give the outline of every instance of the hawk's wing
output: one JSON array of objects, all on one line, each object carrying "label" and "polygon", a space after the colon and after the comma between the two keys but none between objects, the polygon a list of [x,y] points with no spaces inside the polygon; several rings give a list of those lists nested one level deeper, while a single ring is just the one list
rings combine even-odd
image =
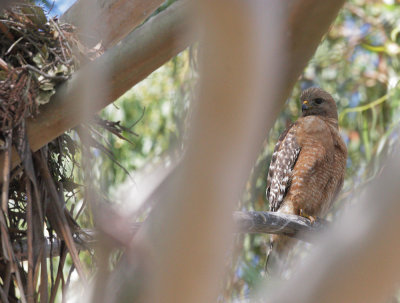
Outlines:
[{"label": "hawk's wing", "polygon": [[267,197],[269,201],[271,211],[277,211],[279,208],[290,186],[293,168],[297,160],[301,148],[296,139],[296,122],[287,128],[280,136],[275,146],[270,165],[267,181]]}]

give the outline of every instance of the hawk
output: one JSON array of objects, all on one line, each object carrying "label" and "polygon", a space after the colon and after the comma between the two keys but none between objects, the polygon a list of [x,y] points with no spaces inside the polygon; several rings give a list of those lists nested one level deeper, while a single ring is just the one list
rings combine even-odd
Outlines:
[{"label": "hawk", "polygon": [[[270,207],[270,211],[299,215],[314,221],[316,217],[322,217],[326,215],[342,187],[344,179],[347,155],[347,148],[339,133],[337,108],[334,100],[330,94],[319,88],[312,87],[302,92],[300,99],[302,106],[302,116],[281,134],[275,146],[268,173],[266,194]],[[266,265],[268,270],[281,271],[288,253],[294,241],[283,235],[272,235]]]}]

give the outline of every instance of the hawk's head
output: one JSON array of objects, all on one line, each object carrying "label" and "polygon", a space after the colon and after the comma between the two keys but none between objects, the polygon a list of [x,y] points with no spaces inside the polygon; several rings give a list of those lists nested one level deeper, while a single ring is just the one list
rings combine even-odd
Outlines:
[{"label": "hawk's head", "polygon": [[311,87],[303,91],[300,97],[302,104],[302,116],[316,115],[331,118],[338,119],[337,109],[336,104],[333,98],[330,94],[323,90],[315,87]]}]

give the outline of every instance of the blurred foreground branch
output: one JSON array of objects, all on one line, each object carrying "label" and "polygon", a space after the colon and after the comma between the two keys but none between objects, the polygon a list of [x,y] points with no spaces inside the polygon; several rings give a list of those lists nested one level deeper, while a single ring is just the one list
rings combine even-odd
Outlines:
[{"label": "blurred foreground branch", "polygon": [[[179,1],[147,22],[136,30],[131,33],[117,45],[109,50],[99,58],[89,64],[73,75],[71,79],[60,85],[50,103],[40,107],[40,115],[27,121],[27,131],[31,149],[35,151],[69,129],[88,119],[95,113],[114,101],[130,88],[145,78],[152,72],[188,46],[196,38],[185,35],[188,29],[188,23],[185,4]],[[107,80],[107,87],[99,85],[96,90],[97,101],[90,104],[90,112],[82,111],[82,99],[83,93],[87,88],[88,79],[92,79],[97,75],[104,75]],[[14,167],[19,161],[18,156],[14,152],[12,162]],[[4,153],[0,153],[0,170],[3,162]]]},{"label": "blurred foreground branch", "polygon": [[[233,215],[234,221],[237,228],[235,232],[242,233],[256,233],[279,234],[284,234],[302,240],[310,242],[315,234],[326,227],[324,220],[316,220],[313,224],[306,218],[299,216],[272,212],[250,211],[251,212],[236,211]],[[46,258],[59,256],[62,248],[62,241],[54,237],[52,238],[46,238],[45,252]],[[96,232],[88,228],[85,232],[84,239],[80,238],[75,238],[75,243],[79,250],[86,250],[93,246],[96,240]],[[14,248],[15,254],[19,260],[27,260],[27,254],[28,250],[27,241],[25,239],[14,243]],[[130,235],[125,235],[128,239],[133,237],[142,225],[141,223],[134,223],[129,230],[125,231]]]},{"label": "blurred foreground branch", "polygon": [[[14,2],[11,0],[2,0],[0,3],[0,9],[2,9],[6,8]],[[14,3],[15,5],[15,2]]]},{"label": "blurred foreground branch", "polygon": [[121,0],[97,0],[93,1],[77,1],[67,10],[61,18],[61,20],[74,25],[81,31],[81,37],[84,41],[92,44],[96,44],[101,41],[102,45],[107,49],[115,45],[134,29],[148,18],[163,2],[163,0],[141,0],[137,1]]},{"label": "blurred foreground branch", "polygon": [[393,152],[394,157],[387,158],[387,165],[380,176],[376,177],[358,197],[356,203],[327,230],[318,235],[318,249],[314,250],[293,272],[295,273],[290,280],[282,282],[271,287],[266,286],[260,297],[263,301],[276,303],[291,302],[303,303],[310,302],[361,302],[365,303],[386,302],[398,289],[400,278],[399,272],[400,264],[399,254],[400,248],[400,239],[397,234],[400,229],[400,205],[399,201],[400,189],[398,182],[400,175],[400,161],[398,146]]}]

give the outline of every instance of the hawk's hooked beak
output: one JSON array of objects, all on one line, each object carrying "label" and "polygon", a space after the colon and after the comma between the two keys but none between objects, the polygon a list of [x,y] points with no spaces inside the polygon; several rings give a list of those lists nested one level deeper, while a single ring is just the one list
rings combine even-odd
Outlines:
[{"label": "hawk's hooked beak", "polygon": [[309,108],[309,104],[307,103],[309,103],[306,99],[304,102],[303,100],[302,107],[302,111],[304,111],[308,109]]}]

